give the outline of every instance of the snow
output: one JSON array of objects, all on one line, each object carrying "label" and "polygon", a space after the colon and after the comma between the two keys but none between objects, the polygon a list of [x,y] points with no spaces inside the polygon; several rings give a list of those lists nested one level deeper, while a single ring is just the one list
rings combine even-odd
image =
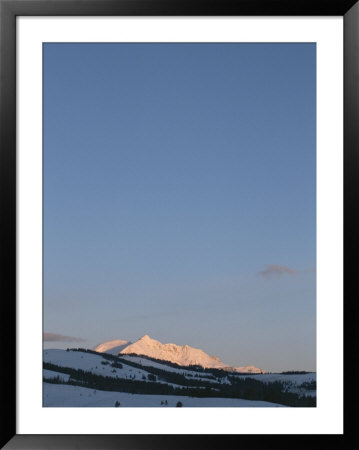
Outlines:
[{"label": "snow", "polygon": [[[145,395],[103,391],[69,385],[44,383],[43,406],[48,407],[114,407],[116,401],[120,402],[120,407],[175,407],[178,402],[182,402],[183,407],[283,407],[283,405],[261,401],[254,401],[239,399],[217,398],[200,398],[181,396],[159,395]],[[167,405],[160,404],[167,400]]]}]

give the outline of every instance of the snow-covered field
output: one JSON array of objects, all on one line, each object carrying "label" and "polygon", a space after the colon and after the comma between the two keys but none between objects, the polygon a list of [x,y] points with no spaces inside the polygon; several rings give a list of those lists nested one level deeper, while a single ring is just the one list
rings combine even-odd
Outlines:
[{"label": "snow-covered field", "polygon": [[[283,407],[283,405],[261,401],[254,401],[238,399],[218,398],[200,398],[181,396],[159,395],[145,395],[116,392],[103,391],[68,385],[54,384],[43,382],[43,406],[48,407],[114,407],[116,401],[120,403],[120,407],[175,407],[178,402],[182,402],[183,407]],[[167,405],[160,403],[167,401]]]}]

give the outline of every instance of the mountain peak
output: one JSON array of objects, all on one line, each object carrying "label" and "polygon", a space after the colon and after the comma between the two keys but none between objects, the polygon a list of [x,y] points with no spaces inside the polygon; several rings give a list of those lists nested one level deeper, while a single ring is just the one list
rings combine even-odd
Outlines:
[{"label": "mountain peak", "polygon": [[144,341],[153,341],[153,339],[147,334],[146,334],[143,336],[137,341],[135,342]]}]

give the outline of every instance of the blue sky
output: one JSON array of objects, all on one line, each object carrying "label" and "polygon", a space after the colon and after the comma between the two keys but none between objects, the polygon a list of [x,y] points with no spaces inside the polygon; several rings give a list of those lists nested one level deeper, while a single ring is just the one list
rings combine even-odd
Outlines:
[{"label": "blue sky", "polygon": [[316,300],[315,296],[316,134],[316,44],[44,44],[44,331],[85,340],[68,342],[63,338],[45,343],[46,347],[93,346],[103,341],[118,338],[135,340],[146,334],[161,341],[198,347],[232,365],[252,364],[270,370],[315,370]]}]

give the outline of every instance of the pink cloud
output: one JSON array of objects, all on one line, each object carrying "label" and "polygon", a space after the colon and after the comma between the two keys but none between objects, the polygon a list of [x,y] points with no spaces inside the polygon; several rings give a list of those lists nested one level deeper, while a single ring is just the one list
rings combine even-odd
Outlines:
[{"label": "pink cloud", "polygon": [[291,275],[295,275],[296,271],[286,266],[284,266],[272,264],[273,265],[267,265],[265,269],[264,270],[259,272],[258,274],[266,278],[279,277],[285,274]]},{"label": "pink cloud", "polygon": [[58,342],[84,342],[87,340],[80,338],[74,337],[53,333],[48,332],[44,332],[43,335],[43,340],[45,341]]}]

